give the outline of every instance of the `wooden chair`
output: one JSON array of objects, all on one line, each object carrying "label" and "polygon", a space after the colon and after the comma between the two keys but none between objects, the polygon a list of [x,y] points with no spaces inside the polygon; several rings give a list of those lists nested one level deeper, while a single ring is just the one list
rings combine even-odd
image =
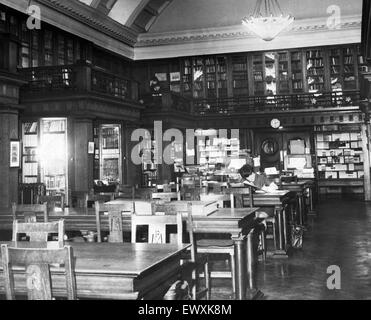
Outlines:
[{"label": "wooden chair", "polygon": [[48,222],[48,215],[47,204],[46,202],[42,204],[30,205],[21,205],[14,203],[12,203],[12,210],[13,220],[19,220],[23,214],[24,222],[37,222],[37,213],[42,213],[43,215],[43,222]]},{"label": "wooden chair", "polygon": [[73,250],[69,245],[59,249],[11,248],[4,244],[1,247],[2,263],[6,296],[7,300],[15,300],[15,284],[12,266],[25,266],[27,295],[29,300],[52,300],[52,291],[50,269],[50,265],[64,265],[66,278],[67,298],[70,300],[76,300],[76,283],[73,262]]},{"label": "wooden chair", "polygon": [[[61,220],[53,222],[39,223],[20,223],[16,220],[13,221],[12,241],[15,242],[15,246],[18,247],[19,243],[19,234],[25,234],[29,237],[29,241],[33,243],[40,243],[45,244],[46,247],[52,247],[50,246],[61,248],[64,246],[64,236],[65,232],[64,227],[64,220]],[[49,235],[51,234],[58,234],[58,241],[48,241]]]},{"label": "wooden chair", "polygon": [[230,257],[231,272],[232,282],[233,296],[236,291],[236,285],[235,262],[235,256],[234,245],[232,240],[215,239],[203,239],[197,240],[196,234],[196,230],[194,224],[192,215],[190,209],[188,212],[187,226],[190,237],[190,242],[195,245],[192,247],[194,251],[193,255],[196,255],[197,253],[210,254],[228,254]]},{"label": "wooden chair", "polygon": [[[258,231],[261,247],[258,251],[258,254],[262,255],[263,261],[266,261],[267,252],[267,248],[266,239],[273,239],[275,248],[276,246],[276,230],[275,217],[271,218],[263,212],[257,212],[256,214],[257,218],[259,216],[266,224],[262,223],[255,229]],[[239,208],[245,207],[245,200],[248,200],[248,204],[250,208],[254,208],[254,191],[252,185],[247,188],[239,188],[238,194],[239,198],[236,205],[235,193],[230,193],[231,201],[231,207],[234,208],[236,207]],[[266,225],[272,226],[272,236],[267,235],[267,229]]]},{"label": "wooden chair", "polygon": [[97,242],[102,242],[101,229],[101,214],[108,214],[109,231],[108,242],[118,243],[116,242],[122,243],[123,241],[122,215],[122,212],[125,211],[125,207],[122,205],[111,205],[103,204],[96,200],[95,205],[96,218],[97,234]]},{"label": "wooden chair", "polygon": [[[148,226],[148,243],[159,244],[163,244],[169,242],[166,238],[166,227],[172,225],[177,225],[176,244],[183,244],[183,227],[182,214],[178,213],[175,215],[157,215],[145,216],[133,214],[132,217],[132,224],[131,239],[132,243],[137,243],[137,226]],[[186,259],[186,263],[190,263],[192,267],[192,298],[196,300],[205,294],[208,301],[210,298],[210,283],[208,263],[207,256],[199,257],[196,256],[196,250],[191,248],[191,256]],[[198,274],[197,269],[201,266],[203,266],[205,278],[205,283],[206,289],[198,291]],[[196,245],[192,243],[192,248]]]},{"label": "wooden chair", "polygon": [[44,204],[42,203],[47,203],[47,208],[48,212],[52,212],[56,210],[54,209],[58,207],[63,211],[64,211],[65,203],[65,198],[64,194],[59,194],[61,195],[47,196],[39,196],[38,199],[38,203]]}]

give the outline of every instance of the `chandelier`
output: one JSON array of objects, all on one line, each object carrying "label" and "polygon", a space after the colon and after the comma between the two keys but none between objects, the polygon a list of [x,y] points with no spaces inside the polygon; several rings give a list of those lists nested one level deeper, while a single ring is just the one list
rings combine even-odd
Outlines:
[{"label": "chandelier", "polygon": [[257,2],[253,14],[249,17],[245,17],[241,22],[254,34],[266,41],[271,41],[279,34],[292,24],[295,18],[290,15],[285,15],[282,11],[280,6],[277,0],[257,0]]}]

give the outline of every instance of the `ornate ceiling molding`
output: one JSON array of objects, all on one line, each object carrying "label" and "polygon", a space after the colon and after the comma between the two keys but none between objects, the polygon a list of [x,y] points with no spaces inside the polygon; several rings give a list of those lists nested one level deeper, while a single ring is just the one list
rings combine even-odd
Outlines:
[{"label": "ornate ceiling molding", "polygon": [[34,0],[34,1],[49,7],[77,20],[82,23],[101,32],[106,34],[114,39],[121,41],[129,45],[133,45],[136,43],[138,34],[133,30],[126,27],[107,17],[105,13],[99,11],[78,1],[70,0]]},{"label": "ornate ceiling molding", "polygon": [[149,33],[139,35],[137,44],[135,46],[135,60],[167,58],[181,56],[207,54],[219,54],[230,52],[255,51],[264,50],[272,50],[312,46],[318,46],[351,43],[356,43],[360,42],[361,32],[361,16],[353,16],[343,17],[341,24],[337,29],[328,29],[326,17],[320,18],[296,21],[291,29],[272,41],[268,42],[258,39],[252,35],[241,25],[228,27],[176,32],[156,33]]},{"label": "ornate ceiling molding", "polygon": [[[218,28],[214,28],[194,30],[190,30],[178,32],[156,33],[144,33],[139,35],[136,47],[142,47],[164,45],[177,43],[220,40],[231,39],[241,39],[252,38],[256,39],[256,37],[250,34],[242,24],[235,26]],[[314,19],[296,21],[291,29],[286,34],[290,34],[306,32],[313,32],[330,31],[330,30],[326,22],[326,18],[318,18]],[[331,30],[334,32],[342,31],[352,29],[360,29],[361,25],[361,16],[354,16],[350,17],[343,18],[341,25],[336,29]]]}]

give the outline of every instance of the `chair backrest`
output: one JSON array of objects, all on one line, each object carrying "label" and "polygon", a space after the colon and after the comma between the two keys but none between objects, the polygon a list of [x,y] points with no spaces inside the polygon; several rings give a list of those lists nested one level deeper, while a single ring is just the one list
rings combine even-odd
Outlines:
[{"label": "chair backrest", "polygon": [[[15,246],[18,247],[18,234],[25,234],[29,237],[29,241],[35,243],[45,243],[45,246],[56,246],[61,249],[64,245],[64,237],[65,231],[64,224],[64,220],[61,220],[53,222],[39,223],[20,223],[16,220],[13,221],[13,226],[12,239],[15,243]],[[58,234],[58,241],[48,241],[49,234]]]},{"label": "chair backrest", "polygon": [[[246,188],[237,188],[228,190],[229,195],[230,193],[231,199],[231,206],[232,208],[237,207],[243,207],[243,203],[246,198],[248,197],[249,201],[249,207],[252,208],[254,207],[254,195],[253,197],[254,192],[253,188],[250,186]],[[238,196],[240,199],[240,201],[235,202],[235,196]]]},{"label": "chair backrest", "polygon": [[65,195],[63,194],[59,194],[61,195],[45,196],[39,196],[38,198],[38,202],[44,204],[42,203],[47,203],[47,208],[48,212],[50,212],[54,211],[56,207],[60,207],[63,212],[65,205]]},{"label": "chair backrest", "polygon": [[97,236],[97,241],[102,243],[101,228],[101,214],[108,213],[109,232],[109,236],[108,241],[111,242],[118,242],[122,243],[123,241],[122,212],[126,210],[124,210],[123,205],[117,204],[103,204],[96,200],[95,205],[96,218]]},{"label": "chair backrest", "polygon": [[66,280],[67,296],[69,300],[76,300],[76,284],[73,261],[73,251],[70,246],[66,246],[60,249],[11,248],[4,244],[1,247],[2,265],[4,274],[6,298],[9,300],[15,300],[15,283],[12,268],[14,266],[24,266],[26,269],[26,278],[28,299],[33,300],[52,300],[52,291],[50,271],[49,266],[53,264],[64,265]]},{"label": "chair backrest", "polygon": [[12,210],[13,220],[21,219],[19,218],[22,214],[24,218],[24,222],[37,222],[37,213],[42,213],[44,221],[42,222],[48,222],[48,217],[47,204],[46,202],[42,204],[30,205],[22,205],[14,203],[12,203]]},{"label": "chair backrest", "polygon": [[158,193],[152,193],[152,199],[155,200],[160,200],[169,201],[169,202],[173,200],[180,200],[180,193],[178,192],[160,192]]},{"label": "chair backrest", "polygon": [[183,231],[182,214],[178,213],[175,215],[157,215],[145,216],[133,214],[132,217],[131,240],[132,243],[136,243],[137,237],[137,226],[148,226],[148,243],[153,243],[162,244],[166,243],[166,227],[170,225],[177,225],[177,243],[182,245],[183,241]]}]

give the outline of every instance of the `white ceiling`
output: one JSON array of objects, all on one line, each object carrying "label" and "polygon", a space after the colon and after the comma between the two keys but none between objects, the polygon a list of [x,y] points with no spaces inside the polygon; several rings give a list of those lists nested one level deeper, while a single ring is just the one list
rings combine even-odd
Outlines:
[{"label": "white ceiling", "polygon": [[[158,33],[172,31],[177,31],[209,28],[233,26],[241,23],[241,19],[252,12],[256,4],[256,0],[173,0],[167,8],[159,15],[149,31],[151,33]],[[329,15],[326,10],[331,6],[334,5],[339,6],[342,16],[356,15],[360,15],[362,11],[362,0],[278,0],[284,13],[293,14],[297,20],[304,19],[324,17],[325,20]]]}]

